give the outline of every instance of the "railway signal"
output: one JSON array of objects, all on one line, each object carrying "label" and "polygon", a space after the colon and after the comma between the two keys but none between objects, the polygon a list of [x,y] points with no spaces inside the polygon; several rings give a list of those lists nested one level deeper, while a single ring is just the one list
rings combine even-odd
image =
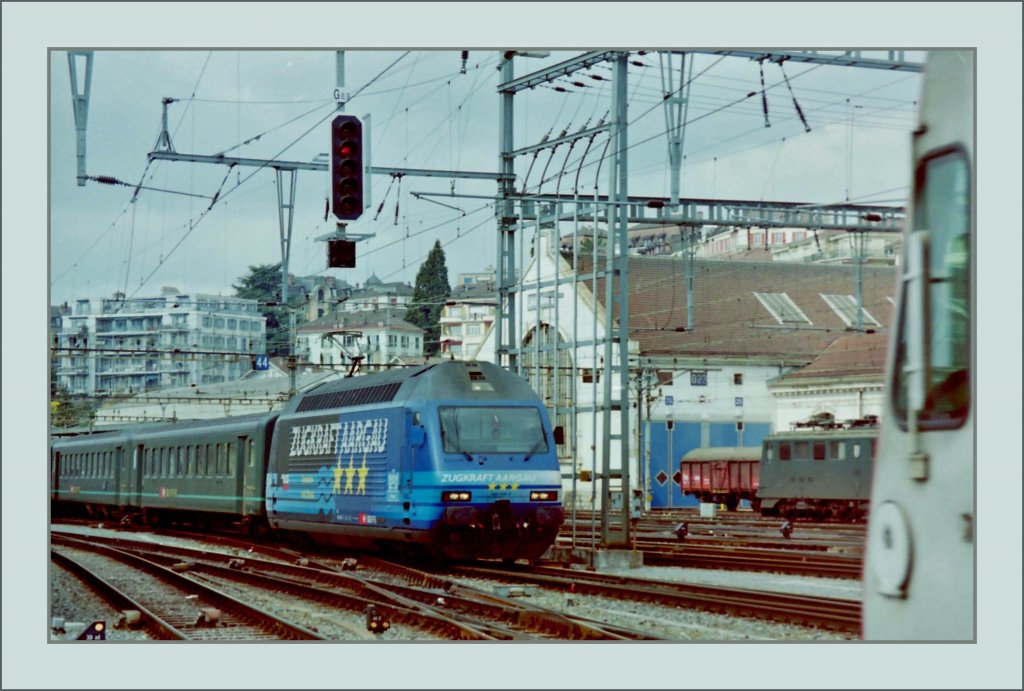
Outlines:
[{"label": "railway signal", "polygon": [[390,624],[384,616],[377,611],[375,605],[369,604],[366,610],[366,620],[367,630],[377,635],[381,635],[390,628]]},{"label": "railway signal", "polygon": [[339,220],[346,221],[356,220],[362,215],[364,203],[362,123],[356,116],[342,114],[335,117],[331,125],[331,148],[330,163],[332,210],[334,214]]}]

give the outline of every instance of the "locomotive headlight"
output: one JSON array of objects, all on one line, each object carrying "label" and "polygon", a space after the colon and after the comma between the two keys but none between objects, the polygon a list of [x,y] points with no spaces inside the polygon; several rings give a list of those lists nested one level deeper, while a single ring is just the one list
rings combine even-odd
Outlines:
[{"label": "locomotive headlight", "polygon": [[556,501],[558,498],[558,491],[531,491],[530,496],[530,501]]},{"label": "locomotive headlight", "polygon": [[441,497],[442,502],[462,502],[471,500],[471,492],[465,491],[443,491]]}]

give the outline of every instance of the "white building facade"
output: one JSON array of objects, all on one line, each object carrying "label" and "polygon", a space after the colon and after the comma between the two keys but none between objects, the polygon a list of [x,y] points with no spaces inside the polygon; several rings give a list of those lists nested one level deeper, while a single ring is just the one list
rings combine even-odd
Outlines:
[{"label": "white building facade", "polygon": [[[680,258],[664,256],[629,258],[629,392],[621,398],[619,375],[611,381],[611,400],[627,399],[629,403],[628,455],[613,438],[608,459],[613,492],[621,469],[628,467],[631,489],[641,488],[649,506],[670,508],[685,503],[677,479],[680,458],[690,450],[703,447],[756,446],[776,428],[776,399],[770,386],[783,375],[806,366],[850,326],[835,305],[835,295],[845,295],[853,281],[853,267],[698,260],[693,300],[687,300]],[[605,402],[604,374],[606,310],[594,297],[592,281],[572,283],[573,267],[565,257],[548,251],[551,244],[543,237],[540,252],[524,267],[514,313],[518,369],[549,408],[554,423],[565,428],[567,443],[559,448],[566,501],[584,508],[601,502],[592,479],[604,468],[603,413],[596,409]],[[894,285],[892,268],[864,267],[864,298],[880,324],[887,324],[893,303],[886,297]],[[473,358],[493,361],[496,347],[493,324]],[[619,435],[620,415],[613,412],[611,434]],[[618,363],[618,344],[611,343],[612,363]],[[597,280],[597,295],[604,296],[604,279]],[[687,319],[688,301],[693,303],[694,320]],[[581,257],[581,273],[588,273],[586,257]],[[564,283],[554,290],[556,271]]]},{"label": "white building facade", "polygon": [[200,294],[182,294],[174,288],[165,288],[161,297],[124,299],[120,297],[78,300],[68,314],[62,317],[61,328],[56,336],[59,356],[56,375],[58,390],[71,395],[132,394],[162,388],[234,381],[252,368],[252,357],[264,353],[266,348],[266,323],[255,300]]},{"label": "white building facade", "polygon": [[422,358],[424,334],[423,330],[403,320],[390,310],[328,315],[318,320],[302,325],[296,331],[296,355],[314,365],[327,367],[351,365],[356,358],[361,358],[362,365],[370,366],[407,363]]},{"label": "white building facade", "polygon": [[491,326],[494,322],[497,309],[494,290],[485,287],[453,291],[446,304],[442,307],[440,315],[440,339],[441,355],[462,360],[471,359],[479,350]]}]

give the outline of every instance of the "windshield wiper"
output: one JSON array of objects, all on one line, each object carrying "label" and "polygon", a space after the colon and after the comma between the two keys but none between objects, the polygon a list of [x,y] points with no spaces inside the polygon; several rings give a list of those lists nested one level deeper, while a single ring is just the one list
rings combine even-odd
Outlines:
[{"label": "windshield wiper", "polygon": [[541,445],[545,443],[545,438],[542,430],[541,435],[530,450],[524,457],[523,461],[528,461],[533,454],[538,451]]},{"label": "windshield wiper", "polygon": [[[475,460],[471,453],[461,447],[461,440],[458,431],[458,416],[459,410],[456,408],[452,416],[452,427],[454,431],[453,438],[453,444],[455,447],[455,452],[464,454],[469,461],[471,462]],[[442,448],[446,446],[445,441],[446,433],[444,424],[442,424],[441,434],[442,436]]]}]

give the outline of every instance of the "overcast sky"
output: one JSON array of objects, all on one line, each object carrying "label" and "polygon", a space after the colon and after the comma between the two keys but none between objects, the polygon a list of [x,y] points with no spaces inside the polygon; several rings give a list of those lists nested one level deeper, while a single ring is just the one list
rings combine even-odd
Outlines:
[{"label": "overcast sky", "polygon": [[[281,259],[275,176],[273,170],[157,160],[147,168],[147,153],[157,145],[163,97],[178,99],[169,107],[169,133],[177,152],[306,161],[327,150],[335,80],[335,51],[96,51],[94,59],[87,128],[87,173],[135,184],[146,173],[145,189],[131,205],[132,188],[91,182],[76,186],[75,133],[67,53],[59,49],[50,53],[51,302],[112,295],[115,290],[141,296],[158,294],[162,286],[225,294],[250,265],[277,262]],[[759,63],[746,58],[695,55],[684,145],[683,196],[818,203],[904,201],[919,74],[792,63],[763,65],[770,127],[765,127]],[[463,75],[459,50],[417,51],[348,51],[345,60],[346,91],[359,92],[345,110],[371,119],[372,163],[378,166],[483,171],[498,169],[498,51],[470,50]],[[371,176],[373,206],[348,230],[375,236],[359,244],[357,269],[327,271],[324,244],[313,239],[334,229],[333,216],[323,221],[329,174],[302,170],[298,175],[290,270],[297,275],[330,274],[361,284],[373,273],[384,280],[411,281],[435,239],[444,244],[452,283],[459,272],[481,271],[497,262],[492,202],[479,198],[421,199],[410,193],[424,191],[493,196],[494,182],[439,178]],[[597,122],[610,108],[611,65],[602,64],[516,96],[515,145],[517,149]],[[666,197],[670,190],[661,64],[664,56],[632,53],[629,77],[629,193]],[[526,183],[535,191],[547,166],[545,192],[571,192],[582,144],[573,151],[563,180],[552,179],[565,163],[567,147],[540,153]],[[548,59],[516,59],[517,77],[580,53],[554,50]],[[590,164],[580,174],[580,193],[592,195],[597,167]],[[520,188],[533,156],[516,159]],[[599,138],[587,162],[597,161],[605,139]],[[678,59],[672,60],[672,84],[679,85]],[[809,134],[797,116],[794,98],[806,116]],[[209,198],[220,189],[220,200],[207,212]],[[597,180],[605,194],[607,166]]]}]

